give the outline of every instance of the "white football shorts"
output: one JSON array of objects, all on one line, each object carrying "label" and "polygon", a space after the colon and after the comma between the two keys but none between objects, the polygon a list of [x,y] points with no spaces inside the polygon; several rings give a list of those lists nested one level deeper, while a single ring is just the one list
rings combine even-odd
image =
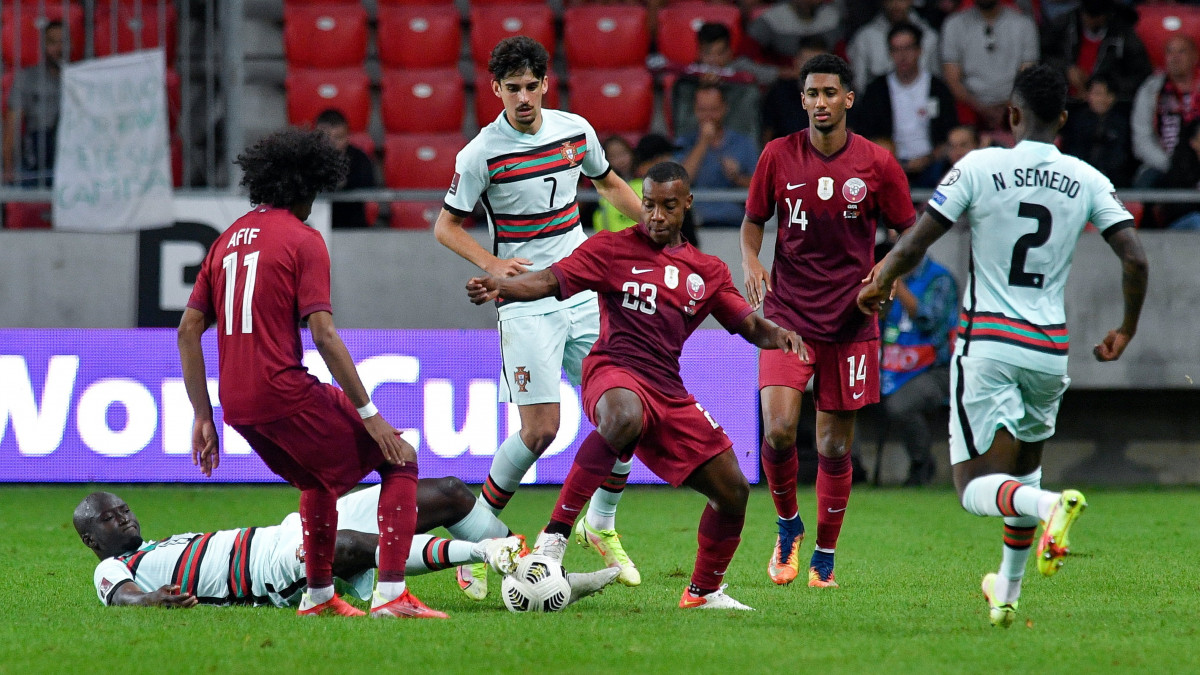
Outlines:
[{"label": "white football shorts", "polygon": [[598,303],[593,300],[572,307],[545,314],[515,317],[499,321],[502,363],[502,385],[499,391],[499,401],[524,405],[560,402],[560,389],[561,373],[565,371],[571,384],[577,385],[581,383],[582,363],[599,336],[599,316]]}]

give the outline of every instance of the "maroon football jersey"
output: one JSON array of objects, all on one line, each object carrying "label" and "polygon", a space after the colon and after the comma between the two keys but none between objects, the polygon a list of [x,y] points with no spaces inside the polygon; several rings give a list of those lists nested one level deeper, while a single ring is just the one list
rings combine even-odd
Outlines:
[{"label": "maroon football jersey", "polygon": [[218,238],[207,254],[187,304],[217,323],[220,403],[226,423],[249,425],[274,421],[292,414],[305,402],[319,382],[303,367],[299,320],[316,311],[330,311],[330,258],[321,234],[303,223],[287,210],[261,205],[237,220]]},{"label": "maroon football jersey", "polygon": [[862,282],[872,267],[877,224],[903,231],[916,221],[906,176],[896,159],[883,148],[851,132],[841,151],[826,157],[813,147],[806,129],[767,143],[753,176],[746,205],[746,218],[760,225],[778,213],[779,228],[771,274],[772,291],[765,296],[764,316],[804,337],[843,342],[867,340],[878,336],[877,322],[859,311],[855,301]]},{"label": "maroon football jersey", "polygon": [[641,225],[618,232],[602,231],[593,236],[550,268],[558,279],[560,300],[587,289],[599,293],[600,335],[587,358],[603,357],[628,369],[648,385],[672,397],[687,396],[679,371],[679,358],[685,341],[710,313],[731,333],[753,311],[734,286],[727,265],[717,257],[703,253],[687,242],[675,247],[658,247]]}]

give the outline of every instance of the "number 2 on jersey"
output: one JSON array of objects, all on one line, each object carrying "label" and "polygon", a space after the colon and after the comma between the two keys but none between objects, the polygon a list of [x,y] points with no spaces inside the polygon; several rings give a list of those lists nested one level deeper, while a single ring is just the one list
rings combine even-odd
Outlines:
[{"label": "number 2 on jersey", "polygon": [[652,315],[656,313],[656,302],[657,288],[654,284],[646,283],[640,285],[636,282],[630,281],[624,283],[622,289],[624,296],[621,303],[623,307],[641,312],[645,314]]},{"label": "number 2 on jersey", "polygon": [[[247,253],[242,263],[247,269],[244,285],[241,313],[241,333],[248,334],[253,332],[252,301],[255,287],[257,266],[260,252]],[[238,253],[234,252],[222,258],[222,266],[225,272],[225,300],[224,305],[225,335],[233,335],[234,298],[236,287],[237,263]]]},{"label": "number 2 on jersey", "polygon": [[1050,239],[1052,224],[1052,215],[1048,208],[1042,205],[1020,202],[1017,217],[1033,219],[1037,222],[1038,227],[1035,232],[1025,234],[1016,240],[1012,254],[1009,281],[1010,286],[1037,288],[1043,288],[1044,275],[1024,271],[1028,250],[1044,245]]}]

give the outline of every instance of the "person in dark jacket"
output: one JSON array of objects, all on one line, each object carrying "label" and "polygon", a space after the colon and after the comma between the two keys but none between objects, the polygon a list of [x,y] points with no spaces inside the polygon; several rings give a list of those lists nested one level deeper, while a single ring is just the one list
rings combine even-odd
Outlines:
[{"label": "person in dark jacket", "polygon": [[1139,85],[1153,71],[1145,46],[1134,30],[1137,19],[1136,11],[1112,0],[1082,0],[1080,6],[1057,20],[1045,25],[1041,41],[1043,61],[1064,70],[1071,86],[1071,96],[1082,98],[1085,94],[1090,76],[1103,74],[1112,77],[1115,83],[1117,100],[1125,105],[1131,101]]},{"label": "person in dark jacket", "polygon": [[1129,116],[1117,104],[1114,78],[1106,74],[1090,77],[1087,85],[1086,104],[1070,114],[1062,130],[1062,150],[1087,162],[1109,177],[1117,188],[1131,186],[1133,162]]}]

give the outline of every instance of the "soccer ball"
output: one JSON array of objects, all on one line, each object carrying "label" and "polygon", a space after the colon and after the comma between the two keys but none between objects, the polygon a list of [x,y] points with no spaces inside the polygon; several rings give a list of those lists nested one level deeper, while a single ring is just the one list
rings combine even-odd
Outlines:
[{"label": "soccer ball", "polygon": [[514,572],[502,580],[501,593],[506,608],[513,612],[553,612],[562,610],[570,601],[571,589],[566,577],[566,572],[560,562],[548,556],[537,554],[530,554],[521,558]]}]

